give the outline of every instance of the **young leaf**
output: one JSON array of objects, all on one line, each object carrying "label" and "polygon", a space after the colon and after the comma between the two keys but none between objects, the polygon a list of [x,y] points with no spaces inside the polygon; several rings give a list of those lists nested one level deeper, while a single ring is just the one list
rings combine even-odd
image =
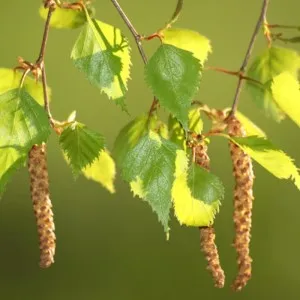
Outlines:
[{"label": "young leaf", "polygon": [[24,163],[27,157],[27,151],[22,150],[14,147],[8,147],[2,146],[4,147],[0,147],[0,198],[3,193],[8,182],[17,169],[21,167]]},{"label": "young leaf", "polygon": [[[51,27],[61,29],[73,29],[78,28],[85,24],[87,20],[85,12],[82,10],[77,10],[65,8],[56,7],[55,11],[52,14],[50,25]],[[39,10],[39,13],[41,17],[45,20],[47,19],[48,11],[48,9],[43,6],[41,6]]]},{"label": "young leaf", "polygon": [[161,45],[149,61],[145,69],[145,77],[146,81],[153,91],[155,95],[159,100],[160,104],[166,108],[181,122],[185,129],[188,127],[188,111],[191,105],[194,96],[199,88],[200,82],[200,75],[201,67],[198,60],[189,52],[170,45]]},{"label": "young leaf", "polygon": [[274,78],[272,86],[272,91],[274,99],[277,104],[283,112],[287,115],[300,127],[300,86],[298,80],[289,73],[288,72],[284,72]]},{"label": "young leaf", "polygon": [[174,207],[176,217],[180,223],[189,226],[208,226],[212,224],[215,216],[219,209],[220,201],[223,197],[224,189],[221,183],[214,175],[210,176],[210,174],[197,166],[193,168],[188,169],[188,160],[185,152],[181,150],[182,151],[177,151],[175,180],[172,189],[172,196]]},{"label": "young leaf", "polygon": [[230,139],[237,145],[247,154],[276,177],[282,179],[287,179],[291,178],[294,182],[298,189],[300,189],[300,176],[297,168],[294,163],[292,159],[281,150],[273,145],[270,141],[262,137],[252,136],[243,138],[241,137],[231,137]]},{"label": "young leaf", "polygon": [[257,84],[247,80],[247,85],[252,96],[257,105],[266,112],[266,115],[271,117],[278,122],[284,118],[284,115],[281,110],[274,101],[271,91],[271,86],[273,78],[283,72],[287,72],[296,78],[299,70],[300,62],[299,55],[294,51],[289,49],[272,46],[254,60],[253,64],[250,67],[247,76],[262,83],[262,85]]},{"label": "young leaf", "polygon": [[170,229],[168,227],[170,208],[171,210],[171,191],[174,178],[176,152],[179,148],[177,146],[169,141],[162,138],[157,134],[151,131],[148,134],[141,138],[138,142],[127,154],[124,159],[122,167],[122,175],[125,180],[130,183],[132,188],[132,182],[138,182],[140,188],[142,185],[142,191],[141,193],[144,198],[151,206],[153,210],[158,216],[159,221],[161,222],[166,232]]},{"label": "young leaf", "polygon": [[60,137],[59,142],[61,147],[74,171],[75,175],[79,173],[83,169],[92,164],[100,155],[100,151],[104,149],[104,137],[98,133],[89,129],[82,123],[75,122],[65,128]]},{"label": "young leaf", "polygon": [[48,139],[50,132],[50,127],[47,115],[43,107],[38,104],[27,92],[24,88],[22,89],[17,89],[11,90],[1,95],[0,96],[0,147],[6,146],[15,147],[23,147],[29,149],[35,144],[40,144]]},{"label": "young leaf", "polygon": [[131,63],[130,58],[130,48],[127,39],[122,35],[121,31],[117,28],[97,20],[93,19],[87,14],[87,23],[82,30],[73,48],[71,57],[76,67],[85,74],[90,83],[96,86],[124,109],[125,109],[125,105],[124,101],[127,88],[127,82],[130,76],[130,67]]},{"label": "young leaf", "polygon": [[[22,75],[22,73],[18,71],[14,71],[13,69],[4,68],[0,68],[0,95],[5,93],[11,90],[19,88]],[[37,101],[40,105],[43,105],[44,103],[43,89],[42,84],[34,79],[29,75],[26,78],[23,86],[26,91],[30,94],[33,99]],[[48,96],[50,101],[51,95],[51,90],[48,86],[47,88]]]},{"label": "young leaf", "polygon": [[193,54],[201,63],[203,65],[206,60],[207,60],[208,54],[212,52],[210,41],[204,36],[195,31],[187,29],[174,28],[171,28],[160,31],[159,34],[164,44],[168,44],[184,50],[192,52]]},{"label": "young leaf", "polygon": [[98,157],[91,165],[83,169],[83,175],[87,178],[91,180],[93,180],[99,183],[105,187],[110,193],[115,193],[114,181],[115,179],[116,173],[116,169],[114,161],[111,157],[107,150],[103,150]]}]

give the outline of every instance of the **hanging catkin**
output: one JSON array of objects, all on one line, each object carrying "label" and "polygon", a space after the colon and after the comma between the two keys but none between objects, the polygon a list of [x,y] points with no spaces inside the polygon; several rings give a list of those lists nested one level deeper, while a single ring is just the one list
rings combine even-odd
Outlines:
[{"label": "hanging catkin", "polygon": [[54,262],[55,246],[55,241],[56,239],[54,231],[55,228],[53,220],[52,204],[49,195],[49,188],[48,173],[46,157],[46,144],[33,146],[29,153],[28,167],[31,181],[31,197],[32,197],[34,213],[36,218],[39,238],[40,258],[40,267],[45,268],[49,267]]},{"label": "hanging catkin", "polygon": [[[230,142],[230,150],[233,163],[233,174],[235,178],[234,201],[234,216],[233,216],[235,227],[235,233],[234,246],[237,252],[238,274],[232,286],[233,289],[237,291],[241,290],[247,283],[251,276],[252,265],[251,267],[252,260],[249,254],[249,249],[251,234],[250,235],[251,227],[251,222],[253,199],[253,182],[254,178],[252,166],[251,158],[246,154],[236,145],[232,142]],[[228,134],[234,137],[245,137],[245,132],[240,122],[235,118],[230,118],[228,124]]]},{"label": "hanging catkin", "polygon": [[[215,285],[215,287],[222,288],[224,287],[225,279],[225,275],[220,263],[220,261],[217,247],[215,243],[215,231],[213,227],[199,227],[200,235],[200,242],[201,250],[204,254],[208,264],[207,269],[211,272]],[[195,162],[200,166],[208,170],[210,169],[210,161],[209,157],[207,153],[207,145],[203,143],[198,145],[194,148]]]}]

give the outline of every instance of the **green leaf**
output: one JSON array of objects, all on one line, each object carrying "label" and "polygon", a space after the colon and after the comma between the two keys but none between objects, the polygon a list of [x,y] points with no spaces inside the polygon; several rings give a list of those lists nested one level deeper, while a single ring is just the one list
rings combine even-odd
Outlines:
[{"label": "green leaf", "polygon": [[196,166],[192,168],[188,168],[188,160],[185,151],[181,150],[177,151],[176,162],[176,170],[175,174],[176,178],[172,188],[172,196],[175,214],[176,217],[180,223],[189,226],[199,227],[212,225],[215,215],[219,211],[220,201],[223,197],[224,189],[220,181],[214,176]]},{"label": "green leaf", "polygon": [[195,31],[187,29],[174,28],[170,28],[160,31],[159,34],[164,44],[169,44],[181,49],[192,52],[195,57],[203,64],[207,60],[208,54],[212,52],[211,44],[209,40],[204,36]]},{"label": "green leaf", "polygon": [[127,152],[135,146],[139,140],[141,138],[148,133],[149,130],[152,130],[158,133],[162,138],[168,139],[168,130],[167,126],[163,123],[155,116],[149,117],[146,113],[136,118],[130,122],[123,128],[121,130],[116,139],[114,144],[113,155],[116,161],[117,165],[121,166],[125,156],[126,156]]},{"label": "green leaf", "polygon": [[170,113],[169,117],[168,124],[170,138],[170,142],[171,141],[177,145],[182,149],[186,149],[186,139],[185,132],[179,121],[172,115]]},{"label": "green leaf", "polygon": [[[0,68],[0,95],[5,93],[11,90],[19,88],[22,75],[22,72],[16,71],[12,69],[4,68]],[[36,80],[29,75],[26,78],[23,86],[28,93],[30,94],[33,99],[37,101],[40,105],[44,105],[43,87],[41,83],[40,82],[36,82]],[[49,99],[50,101],[51,95],[51,90],[48,86],[47,90]]]},{"label": "green leaf", "polygon": [[130,48],[127,40],[118,28],[112,26],[91,18],[87,16],[88,23],[84,26],[73,48],[71,56],[75,66],[84,73],[92,85],[96,86],[124,109],[125,109],[125,105],[124,101],[127,90],[127,82],[130,77],[130,67],[131,63],[130,58]]},{"label": "green leaf", "polygon": [[191,193],[193,197],[202,201],[207,204],[212,204],[213,202],[222,200],[224,197],[224,193],[225,189],[222,183],[218,177],[202,168],[194,163],[193,163],[188,171],[187,182],[188,186],[191,190]]},{"label": "green leaf", "polygon": [[[182,149],[186,149],[186,139],[185,132],[181,125],[178,121],[174,116],[170,115],[169,117],[168,124],[170,140],[175,143]],[[191,108],[188,114],[189,121],[188,122],[188,127],[190,132],[193,132],[200,135],[203,129],[203,122],[201,116],[201,108],[197,107],[198,108]]]},{"label": "green leaf", "polygon": [[111,157],[107,150],[103,150],[98,157],[91,165],[83,169],[83,175],[87,178],[94,181],[99,183],[103,186],[111,193],[115,193],[114,181],[115,179],[116,173],[116,169],[114,161]]},{"label": "green leaf", "polygon": [[160,104],[169,110],[182,124],[186,129],[188,125],[188,111],[191,105],[193,99],[200,85],[200,75],[201,67],[198,60],[189,52],[170,45],[161,45],[149,61],[145,69],[145,77],[146,81],[153,91],[154,95],[159,99]]},{"label": "green leaf", "polygon": [[0,147],[0,196],[2,195],[8,182],[17,169],[21,167],[24,163],[27,157],[27,152],[23,150],[16,147]]},{"label": "green leaf", "polygon": [[1,95],[0,96],[0,147],[6,146],[15,147],[23,147],[29,149],[35,144],[40,144],[43,142],[47,141],[50,134],[50,127],[47,115],[43,107],[38,104],[27,92],[24,88],[22,89],[17,89],[11,90]]},{"label": "green leaf", "polygon": [[89,129],[82,123],[75,122],[65,128],[60,137],[59,142],[62,149],[69,161],[76,176],[82,169],[83,169],[92,164],[100,155],[100,151],[104,149],[104,137],[98,133]]},{"label": "green leaf", "polygon": [[247,80],[247,86],[254,100],[259,108],[263,109],[266,115],[278,122],[284,118],[284,115],[272,97],[271,88],[273,78],[283,72],[287,72],[296,78],[297,78],[300,62],[298,53],[289,49],[272,46],[254,60],[249,69],[247,76],[262,83],[262,85],[257,84]]},{"label": "green leaf", "polygon": [[201,108],[197,107],[198,108],[194,108],[190,109],[188,117],[189,119],[189,131],[190,131],[197,134],[201,134],[203,129],[203,122],[201,116]]},{"label": "green leaf", "polygon": [[283,112],[287,115],[300,127],[300,86],[298,80],[289,73],[288,72],[284,72],[274,78],[272,86],[272,91],[274,99],[277,104]]},{"label": "green leaf", "polygon": [[[55,11],[52,14],[50,25],[51,27],[61,29],[75,29],[80,27],[85,24],[87,20],[85,12],[82,10],[77,10],[65,8],[56,7]],[[45,20],[47,19],[48,11],[49,10],[43,7],[45,6],[41,6],[39,10],[39,13],[41,17]]]},{"label": "green leaf", "polygon": [[281,150],[273,145],[270,141],[264,138],[260,137],[252,136],[243,138],[241,137],[229,138],[253,159],[276,177],[282,179],[289,179],[291,178],[294,182],[298,189],[300,189],[300,178],[298,170],[293,161],[290,157]]},{"label": "green leaf", "polygon": [[127,154],[147,132],[148,127],[147,126],[148,115],[143,115],[136,118],[129,123],[123,128],[121,130],[116,139],[114,144],[113,155],[116,161],[117,165],[121,166],[123,162],[125,157]]},{"label": "green leaf", "polygon": [[151,206],[153,210],[158,216],[159,221],[161,222],[166,232],[169,230],[168,225],[171,206],[171,191],[174,178],[176,152],[179,148],[177,146],[169,141],[162,138],[157,134],[151,131],[148,134],[141,138],[138,142],[127,154],[124,159],[122,167],[122,173],[124,180],[130,183],[133,182],[140,181],[140,186],[142,184],[144,198]]}]

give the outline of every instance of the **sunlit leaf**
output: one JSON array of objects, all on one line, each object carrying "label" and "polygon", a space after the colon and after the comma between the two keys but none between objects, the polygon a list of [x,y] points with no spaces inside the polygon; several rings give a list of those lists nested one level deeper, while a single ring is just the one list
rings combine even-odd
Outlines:
[{"label": "sunlit leaf", "polygon": [[130,76],[130,67],[131,63],[130,58],[130,50],[127,39],[122,35],[121,31],[117,28],[97,20],[93,19],[87,15],[88,22],[83,28],[73,48],[71,57],[76,67],[85,74],[90,83],[96,86],[124,109],[125,109],[125,105],[124,101],[127,88],[127,82]]},{"label": "sunlit leaf", "polygon": [[20,147],[30,149],[35,144],[40,144],[43,142],[47,141],[50,134],[50,127],[47,115],[43,107],[38,104],[27,92],[24,88],[22,89],[17,89],[11,90],[1,95],[0,96],[0,147]]},{"label": "sunlit leaf", "polygon": [[154,95],[158,98],[161,105],[167,109],[180,121],[185,128],[187,128],[188,118],[188,111],[191,105],[194,96],[199,88],[200,82],[200,75],[201,67],[198,60],[189,52],[167,44],[161,45],[146,65],[145,74],[146,81],[153,91]]},{"label": "sunlit leaf", "polygon": [[300,127],[300,86],[298,80],[293,77],[290,73],[284,72],[274,78],[272,86],[272,91],[274,99],[282,111],[287,115]]},{"label": "sunlit leaf", "polygon": [[278,106],[276,102],[274,101],[271,90],[272,81],[274,77],[283,72],[287,72],[296,78],[297,78],[300,62],[298,53],[289,49],[272,46],[266,50],[254,60],[250,67],[247,75],[251,78],[259,81],[262,85],[247,81],[248,90],[250,91],[255,102],[266,114],[268,116],[279,122],[284,118],[284,114]]},{"label": "sunlit leaf", "polygon": [[89,179],[97,182],[104,186],[109,192],[114,193],[115,193],[114,181],[115,179],[116,173],[116,169],[114,161],[106,150],[102,150],[104,151],[101,151],[99,157],[94,160],[92,164],[83,169],[83,175],[87,178]]},{"label": "sunlit leaf", "polygon": [[208,55],[212,50],[210,42],[206,37],[198,33],[198,32],[187,29],[175,28],[171,28],[163,30],[159,33],[162,38],[162,43],[169,44],[181,49],[192,52],[195,57],[203,64],[207,59]]},{"label": "sunlit leaf", "polygon": [[243,127],[246,133],[246,136],[254,136],[265,137],[266,135],[261,129],[248,118],[243,114],[241,112],[237,111],[235,114],[237,119],[239,120]]},{"label": "sunlit leaf", "polygon": [[104,137],[98,133],[89,129],[82,123],[75,122],[65,128],[60,136],[59,141],[61,147],[63,151],[67,157],[70,164],[75,174],[77,174],[83,169],[92,164],[100,155],[100,151],[104,149]]},{"label": "sunlit leaf", "polygon": [[[22,73],[18,71],[14,71],[13,69],[4,68],[0,68],[0,95],[10,90],[19,88],[22,75]],[[34,100],[36,100],[42,106],[44,102],[43,89],[41,82],[36,82],[36,80],[29,75],[25,78],[24,87]],[[48,87],[47,89],[49,100],[51,99],[51,89]]]},{"label": "sunlit leaf", "polygon": [[203,122],[201,116],[201,110],[198,106],[197,108],[194,108],[190,109],[188,116],[189,120],[189,131],[190,131],[197,134],[201,134],[203,129]]},{"label": "sunlit leaf", "polygon": [[158,216],[159,220],[167,233],[169,229],[168,225],[169,219],[169,215],[171,207],[171,190],[174,179],[175,165],[175,161],[177,146],[169,141],[162,138],[157,134],[152,131],[148,134],[139,139],[138,143],[128,152],[124,159],[122,167],[122,174],[124,179],[131,184],[131,187],[134,193],[142,197],[149,203],[153,210]]},{"label": "sunlit leaf", "polygon": [[243,138],[239,137],[231,138],[232,141],[236,144],[246,153],[253,159],[276,177],[282,179],[289,179],[293,180],[298,189],[300,189],[300,178],[298,170],[293,161],[290,157],[281,150],[273,145],[271,142],[264,138],[260,137],[252,136]]},{"label": "sunlit leaf", "polygon": [[[52,16],[50,22],[50,26],[55,28],[62,29],[73,29],[78,28],[85,24],[87,20],[85,12],[82,10],[77,10],[65,8],[56,7],[55,11],[52,14]],[[47,19],[48,11],[49,10],[43,7],[45,6],[41,6],[39,10],[39,13],[41,17],[45,20]]]},{"label": "sunlit leaf", "polygon": [[224,189],[219,180],[213,175],[212,175],[198,167],[188,168],[188,160],[185,152],[181,150],[177,151],[175,180],[172,189],[172,196],[174,207],[175,215],[180,223],[189,226],[208,226],[212,224],[215,216],[219,209],[220,201],[223,197]]}]

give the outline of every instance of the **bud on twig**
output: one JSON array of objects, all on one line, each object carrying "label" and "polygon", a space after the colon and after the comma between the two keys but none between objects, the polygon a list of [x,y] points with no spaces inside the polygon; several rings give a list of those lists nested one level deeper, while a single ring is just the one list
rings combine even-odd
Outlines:
[{"label": "bud on twig", "polygon": [[31,195],[33,203],[33,207],[38,229],[40,254],[40,267],[45,268],[49,267],[54,262],[55,246],[55,241],[56,239],[54,231],[55,228],[53,220],[52,204],[49,195],[49,185],[47,164],[46,157],[46,144],[33,146],[29,153],[29,159],[28,166],[31,183]]},{"label": "bud on twig", "polygon": [[[220,263],[220,261],[217,247],[215,243],[215,231],[213,227],[199,227],[200,233],[200,242],[201,250],[204,254],[208,264],[207,268],[211,273],[214,280],[215,286],[219,288],[223,288],[225,283],[225,275]],[[207,146],[205,143],[201,143],[194,148],[195,161],[198,165],[207,170],[211,169],[210,168],[210,161],[209,157],[207,153]]]},{"label": "bud on twig", "polygon": [[[237,254],[238,272],[237,276],[232,286],[233,289],[237,291],[241,290],[247,283],[251,276],[252,265],[251,267],[252,260],[249,254],[249,247],[251,235],[250,236],[251,226],[252,209],[253,199],[253,182],[254,178],[252,166],[251,158],[240,149],[237,145],[230,141],[230,150],[233,163],[233,174],[235,178],[234,203],[234,214],[235,234],[234,246],[236,249]],[[228,131],[231,136],[240,137],[245,136],[245,133],[240,122],[235,117],[229,119],[228,127]]]}]

